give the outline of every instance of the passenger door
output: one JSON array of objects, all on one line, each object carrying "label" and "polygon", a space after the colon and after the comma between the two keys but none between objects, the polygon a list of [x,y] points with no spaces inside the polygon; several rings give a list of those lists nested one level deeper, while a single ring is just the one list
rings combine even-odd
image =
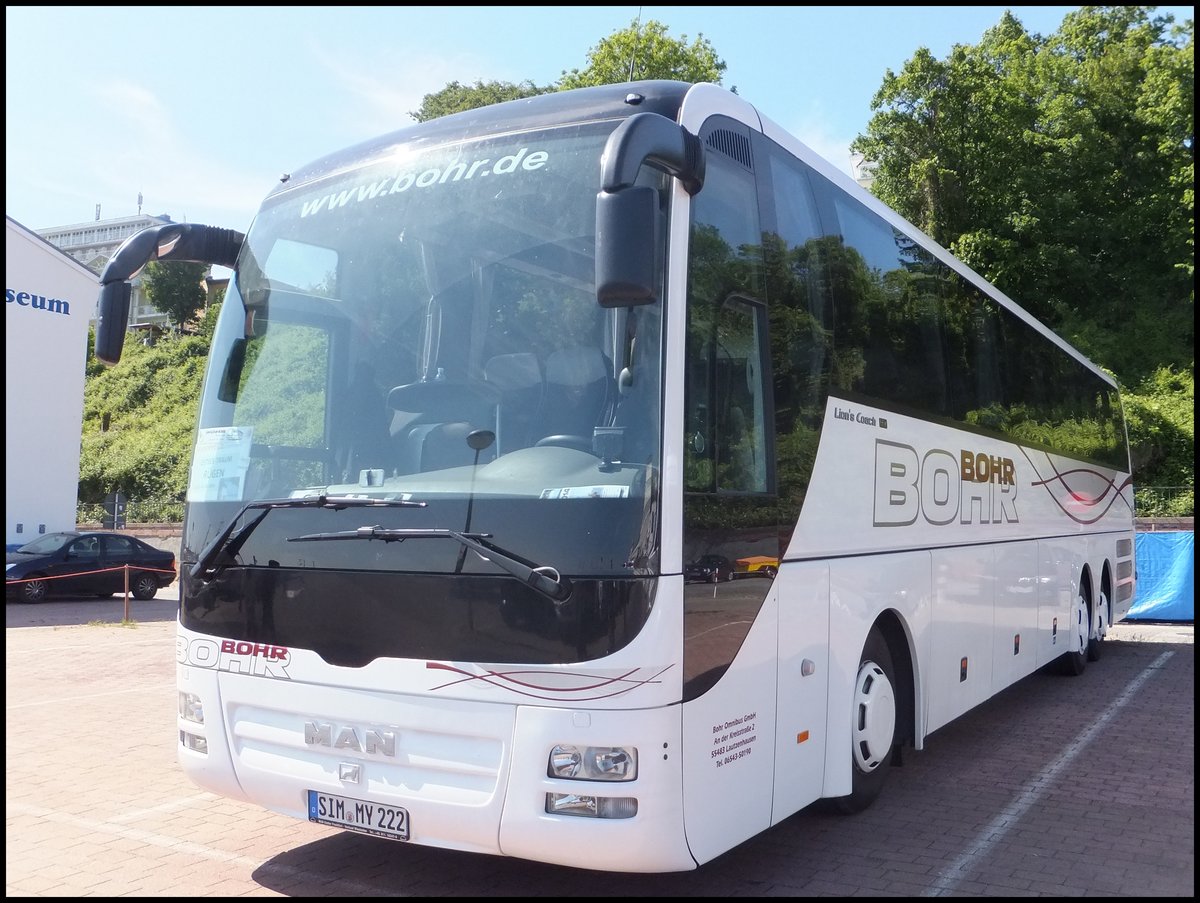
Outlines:
[{"label": "passenger door", "polygon": [[[126,587],[125,570],[126,566],[137,564],[140,559],[136,545],[132,539],[122,536],[103,536],[103,559],[107,570],[105,575],[108,579],[104,587],[111,586],[113,592],[123,593]],[[130,569],[129,576],[130,586],[138,572]]]},{"label": "passenger door", "polygon": [[61,565],[57,570],[56,578],[51,585],[51,590],[63,593],[91,594],[103,591],[106,575],[99,573],[103,568],[100,536],[84,536],[70,542],[65,549]]}]

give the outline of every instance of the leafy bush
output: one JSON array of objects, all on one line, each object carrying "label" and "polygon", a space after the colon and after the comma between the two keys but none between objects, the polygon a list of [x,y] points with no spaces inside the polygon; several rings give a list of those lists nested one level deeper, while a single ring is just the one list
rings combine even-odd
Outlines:
[{"label": "leafy bush", "polygon": [[1156,369],[1136,390],[1124,394],[1124,402],[1138,502],[1138,516],[1194,516],[1194,373],[1177,371],[1169,366]]},{"label": "leafy bush", "polygon": [[85,387],[79,485],[79,500],[82,506],[99,506],[110,492],[122,492],[129,500],[128,521],[177,522],[182,518],[199,397],[211,331],[195,336],[167,334],[148,346],[133,334],[127,335],[120,364],[109,368],[89,359]]}]

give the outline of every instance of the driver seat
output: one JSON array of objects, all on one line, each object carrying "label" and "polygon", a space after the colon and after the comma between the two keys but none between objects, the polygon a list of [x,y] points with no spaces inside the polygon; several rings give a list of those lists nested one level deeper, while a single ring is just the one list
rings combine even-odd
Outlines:
[{"label": "driver seat", "polygon": [[595,427],[606,423],[608,410],[613,396],[611,370],[608,359],[601,350],[593,346],[575,346],[553,352],[547,359],[545,374],[545,394],[541,418],[536,431],[538,439],[556,435],[581,436],[590,445]]},{"label": "driver seat", "polygon": [[543,404],[543,380],[537,356],[531,353],[523,352],[498,355],[489,359],[484,368],[484,379],[499,390],[499,400],[496,411],[496,440],[497,454],[504,454],[517,448],[527,447],[541,435],[532,435],[533,428]]}]

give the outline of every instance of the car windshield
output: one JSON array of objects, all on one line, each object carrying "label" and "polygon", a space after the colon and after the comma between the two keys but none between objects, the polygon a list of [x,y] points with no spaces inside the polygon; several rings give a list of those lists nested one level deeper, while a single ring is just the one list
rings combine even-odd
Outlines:
[{"label": "car windshield", "polygon": [[42,536],[19,548],[18,551],[22,553],[39,554],[51,553],[59,550],[78,534],[55,533]]}]

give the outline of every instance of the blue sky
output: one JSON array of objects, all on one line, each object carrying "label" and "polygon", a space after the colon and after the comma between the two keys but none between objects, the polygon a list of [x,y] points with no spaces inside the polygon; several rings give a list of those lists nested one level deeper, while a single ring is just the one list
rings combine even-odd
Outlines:
[{"label": "blue sky", "polygon": [[[478,79],[549,84],[571,69],[584,67],[589,49],[638,18],[663,22],[676,39],[705,37],[727,66],[723,82],[839,167],[850,173],[849,143],[868,125],[871,99],[889,68],[897,72],[922,45],[942,59],[956,43],[974,44],[1009,8],[1030,32],[1051,33],[1071,6],[782,7],[604,6],[567,7],[62,7],[6,6],[6,213],[32,230],[93,220],[97,203],[104,218],[136,214],[140,192],[143,212],[244,230],[279,175],[343,147],[411,124],[423,97],[455,80],[469,85]],[[1195,7],[1159,7],[1182,22]]]}]

